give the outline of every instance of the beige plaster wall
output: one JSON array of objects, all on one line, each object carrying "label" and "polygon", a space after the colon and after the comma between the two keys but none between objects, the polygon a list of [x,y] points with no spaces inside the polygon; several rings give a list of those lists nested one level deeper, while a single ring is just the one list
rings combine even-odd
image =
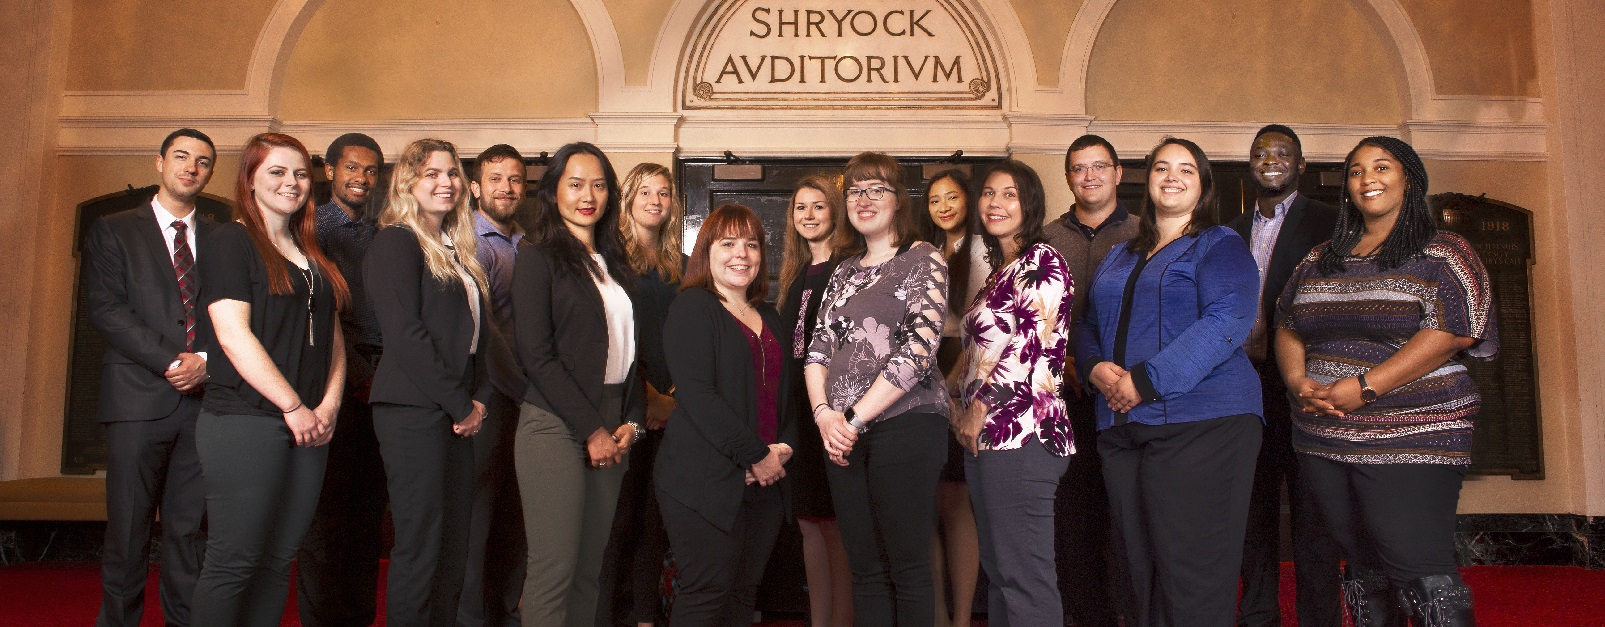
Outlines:
[{"label": "beige plaster wall", "polygon": [[419,0],[329,0],[312,16],[285,67],[278,118],[288,120],[383,120],[489,118],[579,118],[598,109],[596,67],[584,26],[569,0],[532,0],[525,2],[466,2],[447,5]]},{"label": "beige plaster wall", "polygon": [[1062,68],[1063,50],[1075,17],[1083,4],[1083,0],[1010,0],[1021,22],[1031,49],[1038,82],[1042,86],[1057,86]]},{"label": "beige plaster wall", "polygon": [[1281,2],[1274,0],[1198,3],[1181,12],[1164,0],[1122,0],[1109,12],[1091,55],[1087,81],[1088,113],[1102,120],[1269,121],[1305,123],[1398,123],[1402,118],[1399,90],[1402,84],[1383,39],[1351,3],[1343,2]]},{"label": "beige plaster wall", "polygon": [[646,85],[649,80],[650,66],[662,24],[675,0],[603,0],[618,36],[621,54],[625,68],[625,83],[633,86]]},{"label": "beige plaster wall", "polygon": [[1540,92],[1534,44],[1533,6],[1529,0],[1400,0],[1421,39],[1431,65],[1437,93],[1447,95],[1538,96]]},{"label": "beige plaster wall", "polygon": [[66,89],[79,91],[214,90],[243,89],[252,49],[275,0],[78,0],[74,2]]}]

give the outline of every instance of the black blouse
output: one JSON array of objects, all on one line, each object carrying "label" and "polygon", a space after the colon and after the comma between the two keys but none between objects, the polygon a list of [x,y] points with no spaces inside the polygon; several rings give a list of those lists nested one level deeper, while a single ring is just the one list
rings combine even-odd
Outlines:
[{"label": "black blouse", "polygon": [[[672,378],[669,373],[663,346],[663,327],[668,315],[668,311],[680,288],[679,282],[665,282],[656,267],[639,276],[636,288],[632,295],[641,342],[637,346],[642,377],[659,392],[666,394],[673,388]],[[684,256],[680,267],[684,268]]]},{"label": "black blouse", "polygon": [[[328,378],[335,317],[335,302],[328,279],[318,274],[313,265],[309,316],[309,274],[285,260],[293,288],[293,295],[271,295],[266,266],[241,223],[222,224],[200,246],[201,292],[199,297],[203,309],[220,299],[237,300],[250,305],[250,331],[262,344],[275,365],[306,405],[315,408],[324,395]],[[279,416],[283,412],[242,379],[218,343],[209,316],[203,316],[200,335],[208,353],[208,379],[203,406],[210,413]]]}]

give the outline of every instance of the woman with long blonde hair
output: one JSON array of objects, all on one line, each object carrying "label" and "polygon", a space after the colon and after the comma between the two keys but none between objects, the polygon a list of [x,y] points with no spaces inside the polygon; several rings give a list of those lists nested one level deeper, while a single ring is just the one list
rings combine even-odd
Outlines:
[{"label": "woman with long blonde hair", "polygon": [[454,145],[438,139],[422,139],[409,144],[396,163],[385,209],[364,266],[364,277],[383,338],[384,353],[374,375],[370,399],[374,406],[374,425],[386,471],[395,536],[387,582],[386,618],[391,625],[450,625],[455,621],[465,565],[472,489],[473,449],[469,438],[478,432],[491,391],[485,366],[487,277],[475,258],[476,239],[466,184]]},{"label": "woman with long blonde hair", "polygon": [[640,370],[646,400],[645,429],[632,449],[632,462],[624,477],[609,546],[610,552],[602,579],[602,608],[622,622],[649,627],[661,618],[660,586],[663,558],[669,547],[654,488],[654,459],[669,417],[675,408],[674,385],[668,369],[663,343],[663,329],[670,305],[679,291],[686,260],[681,248],[683,210],[670,169],[657,163],[639,163],[627,173],[620,187],[619,228],[630,270],[637,280],[634,303],[638,319]]}]

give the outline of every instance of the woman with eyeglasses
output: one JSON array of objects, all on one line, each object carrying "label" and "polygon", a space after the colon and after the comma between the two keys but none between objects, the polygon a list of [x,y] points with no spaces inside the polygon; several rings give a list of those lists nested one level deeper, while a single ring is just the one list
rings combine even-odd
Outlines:
[{"label": "woman with eyeglasses", "polygon": [[1076,367],[1098,396],[1098,444],[1115,532],[1125,554],[1135,598],[1138,625],[1230,626],[1235,618],[1238,581],[1253,475],[1262,433],[1260,381],[1241,344],[1255,321],[1259,270],[1242,237],[1227,227],[1214,225],[1216,200],[1211,165],[1201,148],[1186,139],[1166,138],[1147,156],[1148,190],[1135,239],[1110,251],[1091,278],[1089,299],[1075,330]]},{"label": "woman with eyeglasses", "polygon": [[1404,627],[1402,612],[1427,627],[1461,627],[1474,625],[1470,590],[1458,575],[1453,537],[1460,489],[1470,463],[1474,418],[1480,409],[1480,396],[1463,361],[1494,358],[1499,344],[1489,275],[1476,253],[1463,237],[1438,230],[1426,201],[1429,177],[1412,146],[1393,137],[1368,137],[1346,157],[1347,185],[1332,240],[1313,249],[1294,273],[1279,302],[1278,363],[1294,399],[1293,438],[1302,480],[1311,491],[1348,563],[1345,598],[1358,625]]},{"label": "woman with eyeglasses", "polygon": [[939,250],[919,240],[901,165],[883,153],[863,153],[850,160],[844,171],[849,222],[855,251],[834,272],[824,294],[805,369],[811,411],[832,465],[827,468],[834,504],[853,574],[855,625],[925,627],[934,623],[934,593],[930,568],[930,542],[934,531],[936,486],[946,449],[948,401],[935,358],[945,316],[948,272]]}]

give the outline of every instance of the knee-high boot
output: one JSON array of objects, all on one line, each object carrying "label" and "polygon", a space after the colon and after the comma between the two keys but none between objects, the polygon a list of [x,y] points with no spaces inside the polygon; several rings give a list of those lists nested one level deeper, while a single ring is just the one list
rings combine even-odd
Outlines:
[{"label": "knee-high boot", "polygon": [[1443,575],[1436,575],[1413,580],[1399,592],[1402,606],[1424,627],[1474,627],[1475,623],[1473,612],[1471,591],[1464,583],[1458,573]]},{"label": "knee-high boot", "polygon": [[1406,627],[1406,620],[1399,608],[1395,594],[1387,577],[1380,571],[1352,564],[1346,566],[1343,583],[1344,599],[1353,618],[1355,627]]}]

